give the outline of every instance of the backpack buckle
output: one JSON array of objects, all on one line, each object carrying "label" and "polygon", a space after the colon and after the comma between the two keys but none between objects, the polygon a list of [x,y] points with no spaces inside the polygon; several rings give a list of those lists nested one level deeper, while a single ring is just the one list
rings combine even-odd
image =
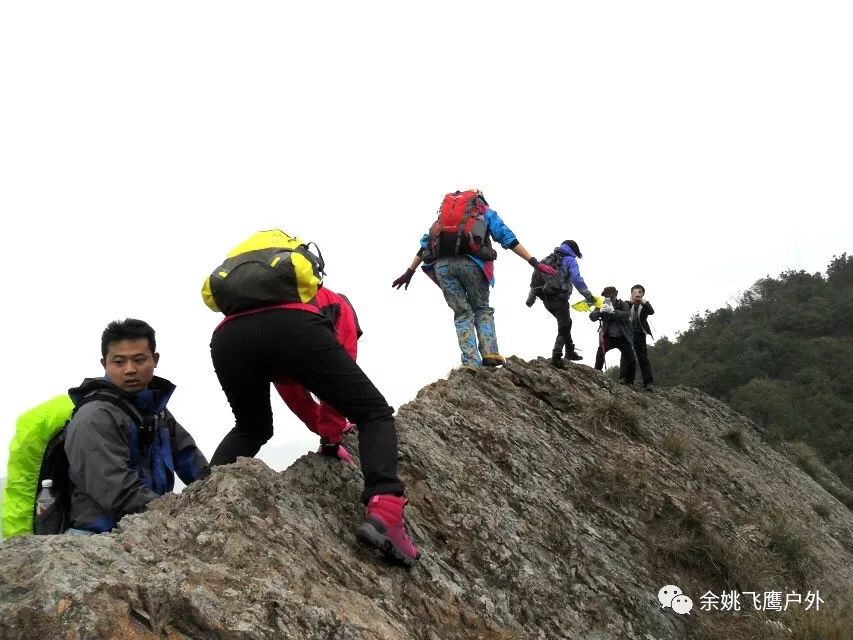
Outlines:
[{"label": "backpack buckle", "polygon": [[146,445],[151,443],[154,439],[155,435],[159,430],[160,422],[160,413],[144,416],[138,427],[142,440]]}]

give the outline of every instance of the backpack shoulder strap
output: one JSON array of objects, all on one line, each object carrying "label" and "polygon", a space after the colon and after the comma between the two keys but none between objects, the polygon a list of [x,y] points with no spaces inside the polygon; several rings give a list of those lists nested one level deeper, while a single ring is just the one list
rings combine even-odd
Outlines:
[{"label": "backpack shoulder strap", "polygon": [[84,396],[75,407],[72,416],[84,405],[90,402],[98,400],[107,401],[125,411],[139,427],[143,424],[144,418],[141,412],[129,401],[117,393],[106,389],[98,389]]},{"label": "backpack shoulder strap", "polygon": [[347,305],[351,311],[355,322],[356,330],[356,338],[359,339],[363,334],[362,330],[359,323],[357,314],[354,307],[351,302],[346,295],[340,293],[338,294]]},{"label": "backpack shoulder strap", "polygon": [[[117,393],[107,389],[98,389],[88,394],[81,399],[78,405],[75,406],[74,413],[86,403],[97,400],[101,400],[110,402],[125,411],[139,428],[143,430],[150,430],[156,426],[156,422],[151,421],[165,417],[165,410],[153,416],[145,417],[138,408],[128,400]],[[176,433],[174,419],[165,421],[168,429],[170,440],[174,440]]]}]

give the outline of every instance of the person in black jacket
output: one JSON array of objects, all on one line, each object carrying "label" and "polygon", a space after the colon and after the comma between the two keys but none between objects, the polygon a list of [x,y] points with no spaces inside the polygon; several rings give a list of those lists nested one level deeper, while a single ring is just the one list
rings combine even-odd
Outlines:
[{"label": "person in black jacket", "polygon": [[[647,352],[646,335],[652,336],[647,317],[654,314],[654,310],[651,304],[644,300],[645,288],[640,284],[635,284],[631,290],[631,300],[629,304],[629,317],[632,331],[634,351],[642,374],[644,388],[649,389],[654,389],[654,383]],[[623,372],[628,370],[627,364],[624,355],[620,363],[620,368]],[[634,376],[625,377],[629,383],[634,383]]]},{"label": "person in black jacket", "polygon": [[595,369],[599,370],[603,369],[606,352],[614,348],[618,348],[621,354],[620,369],[620,383],[627,384],[634,379],[636,367],[632,343],[633,335],[630,324],[628,303],[617,298],[618,292],[614,286],[608,286],[602,292],[605,301],[602,309],[594,309],[589,316],[591,321],[600,321],[599,334],[599,347],[596,354]]}]

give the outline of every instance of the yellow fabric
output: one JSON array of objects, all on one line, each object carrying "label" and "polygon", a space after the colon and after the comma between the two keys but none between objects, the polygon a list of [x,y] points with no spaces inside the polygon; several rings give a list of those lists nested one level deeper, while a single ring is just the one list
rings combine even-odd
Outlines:
[{"label": "yellow fabric", "polygon": [[219,308],[215,301],[214,297],[211,290],[210,279],[209,277],[205,279],[201,292],[203,299],[205,303],[209,308],[215,312],[220,312]]},{"label": "yellow fabric", "polygon": [[[586,300],[582,300],[571,305],[572,308],[579,312],[583,313],[590,312],[593,308]],[[604,298],[600,296],[594,296],[595,300],[594,308],[602,308],[603,304]]]},{"label": "yellow fabric", "polygon": [[315,297],[321,281],[315,276],[313,266],[309,260],[299,253],[293,252],[291,255],[291,261],[295,273],[298,290],[301,302],[305,303],[309,302]]},{"label": "yellow fabric", "polygon": [[279,229],[257,232],[229,252],[226,258],[231,258],[250,251],[256,250],[273,248],[294,249],[305,243],[298,238],[292,237]]}]

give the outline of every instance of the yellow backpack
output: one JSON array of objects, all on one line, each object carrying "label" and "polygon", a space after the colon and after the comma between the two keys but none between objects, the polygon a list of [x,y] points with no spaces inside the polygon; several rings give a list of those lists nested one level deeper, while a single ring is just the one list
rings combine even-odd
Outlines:
[{"label": "yellow backpack", "polygon": [[230,315],[244,311],[291,302],[307,303],[313,299],[322,283],[324,263],[318,247],[316,255],[309,250],[309,246],[301,240],[276,229],[258,232],[230,251],[226,259],[204,282],[201,293],[206,305],[214,311]]}]

